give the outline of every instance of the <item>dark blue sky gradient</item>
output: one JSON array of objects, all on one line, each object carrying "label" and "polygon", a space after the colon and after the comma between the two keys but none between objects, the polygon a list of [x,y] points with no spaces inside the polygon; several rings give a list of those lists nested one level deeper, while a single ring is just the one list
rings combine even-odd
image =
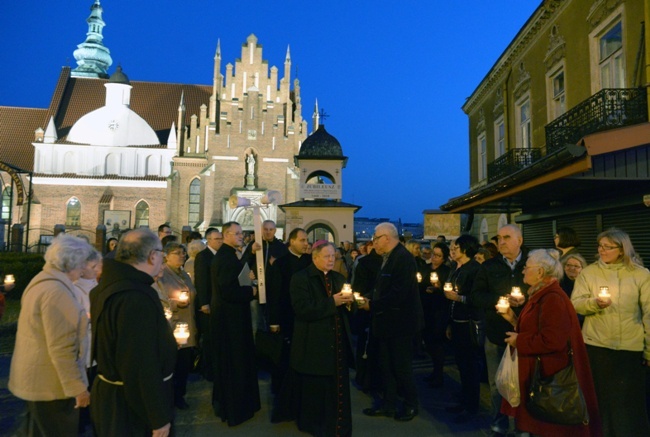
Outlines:
[{"label": "dark blue sky gradient", "polygon": [[[541,1],[524,0],[462,1],[421,0],[385,1],[354,0],[302,1],[297,0],[201,1],[161,0],[157,1],[103,0],[104,41],[114,59],[109,74],[120,64],[131,80],[202,84],[211,84],[216,40],[221,40],[223,74],[227,63],[234,63],[249,33],[255,33],[264,49],[263,56],[282,73],[287,44],[291,49],[293,79],[297,67],[302,90],[303,116],[310,121],[315,98],[330,116],[326,121],[327,130],[339,140],[349,161],[343,175],[343,200],[363,206],[357,216],[386,217],[411,222],[422,221],[422,210],[437,208],[451,197],[468,192],[468,119],[460,108]],[[84,41],[91,0],[7,1],[0,16],[0,106],[47,107],[62,65],[77,67],[72,54],[78,44]]]}]

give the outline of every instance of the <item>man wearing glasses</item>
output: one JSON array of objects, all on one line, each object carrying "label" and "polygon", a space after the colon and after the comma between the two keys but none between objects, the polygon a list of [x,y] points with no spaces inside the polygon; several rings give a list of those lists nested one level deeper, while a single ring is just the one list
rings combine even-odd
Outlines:
[{"label": "man wearing glasses", "polygon": [[161,242],[153,232],[145,228],[139,228],[126,233],[117,245],[115,260],[104,260],[102,280],[90,293],[93,334],[93,357],[97,362],[98,377],[94,381],[92,391],[91,415],[96,434],[100,436],[143,435],[162,437],[169,435],[173,416],[173,387],[172,382],[177,346],[167,321],[158,295],[151,285],[161,269],[163,261]]},{"label": "man wearing glasses", "polygon": [[[240,261],[236,253],[243,243],[243,235],[241,227],[237,222],[228,222],[222,226],[223,244],[212,261],[211,270],[213,292],[210,307],[211,333],[215,351],[214,380],[212,402],[215,415],[232,426],[240,424],[253,417],[254,413],[261,408],[251,318],[250,304],[257,292],[256,288],[249,285],[240,285],[239,277],[248,259],[245,253]],[[259,244],[252,249],[259,250]]]},{"label": "man wearing glasses", "polygon": [[[423,315],[416,276],[417,270],[415,259],[400,242],[397,230],[393,224],[387,222],[377,225],[373,238],[374,250],[383,257],[381,269],[372,296],[362,308],[371,310],[372,321],[371,329],[379,344],[379,359],[384,390],[383,403],[363,410],[363,414],[374,417],[393,417],[399,421],[411,421],[418,413],[419,402],[412,372],[413,338],[424,326]],[[397,409],[397,387],[402,389],[404,403],[401,409]]]}]

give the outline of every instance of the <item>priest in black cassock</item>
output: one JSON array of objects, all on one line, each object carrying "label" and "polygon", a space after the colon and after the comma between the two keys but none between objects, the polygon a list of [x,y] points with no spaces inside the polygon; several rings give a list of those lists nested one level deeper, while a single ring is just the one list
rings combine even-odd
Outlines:
[{"label": "priest in black cassock", "polygon": [[291,302],[295,315],[294,333],[291,347],[290,364],[295,373],[290,378],[294,379],[294,392],[297,396],[295,416],[300,430],[316,436],[351,436],[352,426],[349,375],[349,368],[353,363],[351,336],[348,320],[348,307],[357,306],[353,302],[354,298],[351,293],[346,295],[341,293],[345,280],[341,274],[332,271],[335,259],[335,248],[333,244],[323,241],[314,242],[312,254],[313,264],[293,276],[290,287]]},{"label": "priest in black cassock", "polygon": [[224,242],[212,261],[211,269],[213,292],[210,307],[210,326],[215,350],[213,404],[215,415],[228,422],[229,427],[238,425],[253,417],[254,413],[261,408],[251,319],[250,302],[255,296],[256,290],[253,286],[240,286],[239,276],[247,260],[238,258],[236,252],[243,242],[243,235],[240,225],[235,222],[224,223],[222,231]]},{"label": "priest in black cassock", "polygon": [[290,283],[293,275],[309,266],[312,262],[312,256],[307,254],[308,244],[307,233],[301,228],[294,228],[289,235],[289,245],[288,252],[277,259],[269,268],[267,286],[267,300],[269,329],[273,333],[282,337],[284,341],[280,361],[272,372],[272,382],[271,387],[274,394],[278,393],[283,380],[289,366],[289,346],[293,333],[294,319],[295,315],[291,305],[290,290]]}]

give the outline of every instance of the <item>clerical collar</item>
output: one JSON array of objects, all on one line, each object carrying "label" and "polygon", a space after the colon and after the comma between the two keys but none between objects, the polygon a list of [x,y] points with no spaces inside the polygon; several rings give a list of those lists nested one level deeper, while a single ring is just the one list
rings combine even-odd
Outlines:
[{"label": "clerical collar", "polygon": [[217,251],[218,250],[215,250],[209,246],[206,247],[211,251],[213,255],[216,255]]},{"label": "clerical collar", "polygon": [[288,249],[291,254],[298,258],[299,258],[303,255],[299,254],[296,254],[291,248],[290,246],[289,249]]}]

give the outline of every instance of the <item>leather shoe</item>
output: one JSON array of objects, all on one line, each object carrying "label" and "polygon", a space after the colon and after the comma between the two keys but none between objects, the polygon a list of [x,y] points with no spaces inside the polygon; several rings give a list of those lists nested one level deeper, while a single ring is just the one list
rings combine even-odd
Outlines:
[{"label": "leather shoe", "polygon": [[395,416],[395,412],[396,411],[387,409],[381,408],[367,408],[362,411],[364,415],[372,417],[393,417]]},{"label": "leather shoe", "polygon": [[416,408],[405,408],[404,411],[395,415],[395,420],[402,422],[406,422],[411,420],[416,416],[418,415],[418,409]]}]

